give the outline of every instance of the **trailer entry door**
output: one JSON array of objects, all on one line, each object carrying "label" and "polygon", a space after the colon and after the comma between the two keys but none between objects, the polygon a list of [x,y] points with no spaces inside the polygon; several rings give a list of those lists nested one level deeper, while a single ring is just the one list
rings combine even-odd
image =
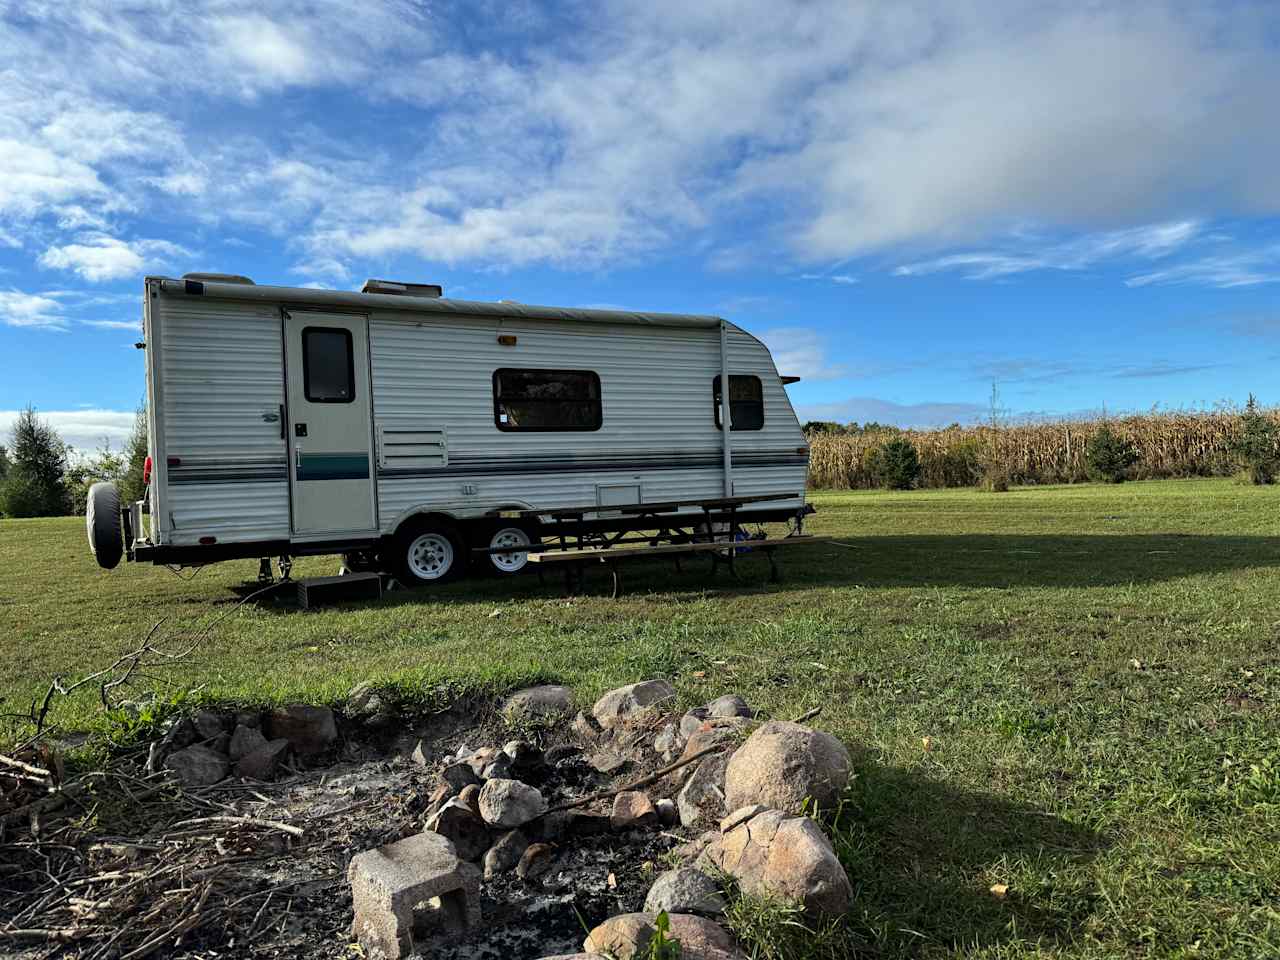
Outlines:
[{"label": "trailer entry door", "polygon": [[373,462],[367,317],[294,311],[285,311],[283,324],[286,362],[287,432],[290,454],[292,530],[296,537],[321,539],[329,535],[376,533],[377,523]]}]

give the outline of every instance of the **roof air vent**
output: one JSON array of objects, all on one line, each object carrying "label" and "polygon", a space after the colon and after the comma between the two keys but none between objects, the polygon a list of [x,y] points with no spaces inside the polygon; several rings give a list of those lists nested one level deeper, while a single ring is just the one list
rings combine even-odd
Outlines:
[{"label": "roof air vent", "polygon": [[409,283],[368,278],[361,289],[361,293],[370,294],[378,294],[433,298],[439,298],[443,296],[442,286],[435,284]]},{"label": "roof air vent", "polygon": [[210,282],[246,285],[255,285],[253,280],[245,276],[220,273],[202,272],[191,272],[183,274],[182,279],[204,282]]}]

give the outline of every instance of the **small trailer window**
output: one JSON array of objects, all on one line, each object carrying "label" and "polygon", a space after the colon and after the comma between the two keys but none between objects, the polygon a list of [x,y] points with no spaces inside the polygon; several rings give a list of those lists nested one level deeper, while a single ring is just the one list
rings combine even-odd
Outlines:
[{"label": "small trailer window", "polygon": [[354,367],[351,331],[339,328],[306,327],[302,333],[304,393],[306,401],[324,403],[348,403],[354,401]]},{"label": "small trailer window", "polygon": [[494,414],[497,429],[510,432],[592,431],[600,429],[602,422],[600,377],[592,371],[531,369],[498,369],[493,376]]},{"label": "small trailer window", "polygon": [[[764,422],[764,410],[762,384],[760,378],[752,375],[729,375],[730,391],[729,402],[732,431],[762,430]],[[717,428],[722,429],[722,409],[721,378],[717,375],[713,381],[714,416]]]}]

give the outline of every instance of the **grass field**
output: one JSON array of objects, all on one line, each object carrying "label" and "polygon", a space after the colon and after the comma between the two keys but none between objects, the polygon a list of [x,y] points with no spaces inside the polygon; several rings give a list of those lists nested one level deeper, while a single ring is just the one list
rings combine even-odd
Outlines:
[{"label": "grass field", "polygon": [[[336,699],[362,678],[394,681],[429,698],[552,678],[574,685],[585,701],[609,686],[659,674],[670,677],[691,705],[733,689],[777,717],[822,705],[819,723],[855,747],[857,771],[838,840],[859,898],[851,924],[871,955],[945,957],[1260,957],[1280,955],[1280,490],[1237,486],[1228,481],[1167,481],[1117,486],[1044,487],[996,495],[962,491],[817,493],[812,529],[840,541],[779,554],[787,582],[765,586],[763,560],[748,558],[742,585],[659,566],[629,569],[628,596],[563,599],[551,582],[463,583],[429,595],[393,594],[377,605],[305,614],[251,604],[232,611],[191,658],[147,685],[172,691],[200,684],[203,696],[243,700]],[[160,618],[184,633],[230,609],[255,563],[226,564],[185,582],[160,569],[130,566],[105,574],[92,565],[80,520],[0,521],[1,710],[21,709],[57,673],[74,675],[111,662]],[[98,722],[92,693],[63,708],[62,719],[79,725]],[[332,559],[301,564],[302,572],[333,572]]]}]

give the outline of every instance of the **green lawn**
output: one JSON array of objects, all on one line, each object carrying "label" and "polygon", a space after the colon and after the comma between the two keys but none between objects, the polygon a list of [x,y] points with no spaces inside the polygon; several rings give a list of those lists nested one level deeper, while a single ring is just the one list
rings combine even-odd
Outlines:
[{"label": "green lawn", "polygon": [[[199,685],[207,696],[253,700],[338,698],[358,679],[391,679],[432,695],[554,678],[572,684],[586,700],[609,686],[657,674],[671,677],[689,704],[733,689],[777,717],[822,705],[821,724],[856,747],[858,774],[837,839],[859,896],[852,927],[879,955],[942,957],[1259,957],[1280,955],[1280,585],[1280,491],[1217,481],[1021,489],[1010,492],[819,493],[811,530],[840,540],[779,555],[787,582],[765,586],[763,560],[749,559],[742,585],[658,566],[628,568],[627,597],[563,599],[553,583],[479,581],[421,595],[393,594],[377,605],[305,614],[252,604],[233,611],[189,660],[143,687]],[[57,673],[76,674],[111,662],[161,617],[183,634],[229,609],[257,566],[246,561],[207,569],[189,582],[150,566],[99,572],[88,554],[81,520],[0,521],[2,710],[21,708]],[[62,720],[91,724],[97,710],[92,692],[63,710]],[[332,559],[301,564],[302,573],[333,572]],[[1010,888],[1003,900],[988,891],[997,882]]]}]

